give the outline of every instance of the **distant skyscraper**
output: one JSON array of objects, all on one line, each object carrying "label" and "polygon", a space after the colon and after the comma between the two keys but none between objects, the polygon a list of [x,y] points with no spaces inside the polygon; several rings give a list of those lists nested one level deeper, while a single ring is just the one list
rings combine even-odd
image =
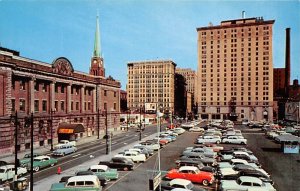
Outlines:
[{"label": "distant skyscraper", "polygon": [[196,77],[197,79],[196,74],[197,73],[193,70],[189,68],[176,68],[176,73],[180,74],[184,76],[186,80],[187,88],[186,86],[187,91],[191,93],[193,98],[195,92],[195,87]]},{"label": "distant skyscraper", "polygon": [[198,61],[197,86],[198,112],[202,118],[217,119],[222,119],[229,118],[235,120],[240,120],[244,119],[253,120],[260,120],[264,119],[269,120],[273,120],[273,73],[272,50],[272,27],[275,21],[273,20],[264,21],[262,17],[256,18],[246,18],[234,20],[222,21],[220,25],[197,28],[198,36]]},{"label": "distant skyscraper", "polygon": [[145,110],[155,112],[157,106],[162,107],[164,111],[174,111],[174,91],[175,69],[176,65],[173,61],[169,60],[159,60],[155,61],[145,61],[129,62],[127,65],[128,70],[127,99],[128,108],[131,110],[135,110],[141,107],[145,106]]}]

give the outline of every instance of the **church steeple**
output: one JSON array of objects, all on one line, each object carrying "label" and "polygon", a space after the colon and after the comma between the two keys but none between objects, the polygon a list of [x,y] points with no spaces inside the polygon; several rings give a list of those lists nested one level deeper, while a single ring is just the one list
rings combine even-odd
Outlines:
[{"label": "church steeple", "polygon": [[99,57],[103,56],[101,54],[101,44],[100,37],[99,22],[99,17],[97,14],[96,23],[96,29],[95,33],[94,46],[94,51],[93,56],[95,57]]},{"label": "church steeple", "polygon": [[102,55],[101,48],[100,32],[99,21],[99,17],[97,14],[96,23],[96,27],[94,43],[94,47],[93,56],[91,60],[90,75],[99,76],[105,77],[105,72]]}]

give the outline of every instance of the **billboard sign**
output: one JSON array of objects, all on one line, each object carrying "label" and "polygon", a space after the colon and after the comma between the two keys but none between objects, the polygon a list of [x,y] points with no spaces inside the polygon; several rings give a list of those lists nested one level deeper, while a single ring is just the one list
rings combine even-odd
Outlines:
[{"label": "billboard sign", "polygon": [[299,111],[300,107],[299,109],[300,102],[287,102],[285,105],[285,119],[292,121],[296,121],[300,119],[299,113],[300,113]]}]

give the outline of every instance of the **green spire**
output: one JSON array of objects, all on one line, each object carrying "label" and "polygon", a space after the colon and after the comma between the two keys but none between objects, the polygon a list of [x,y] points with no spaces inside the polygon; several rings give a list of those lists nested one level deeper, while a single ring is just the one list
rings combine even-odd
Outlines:
[{"label": "green spire", "polygon": [[95,34],[94,49],[93,56],[96,57],[101,57],[101,50],[100,37],[99,22],[99,17],[97,14],[96,25],[96,30]]}]

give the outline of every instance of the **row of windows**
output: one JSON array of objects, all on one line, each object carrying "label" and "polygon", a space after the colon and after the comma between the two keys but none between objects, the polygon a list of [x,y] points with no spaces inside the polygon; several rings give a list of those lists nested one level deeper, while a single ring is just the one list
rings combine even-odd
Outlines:
[{"label": "row of windows", "polygon": [[[17,111],[25,112],[26,110],[26,100],[24,99],[19,99],[19,106],[16,106],[15,98],[11,100],[12,104],[12,111],[15,112],[18,107],[20,109]],[[55,101],[55,110],[58,111],[65,111],[65,101]],[[71,111],[77,110],[78,112],[80,107],[80,106],[79,102],[75,102],[75,109],[74,107],[74,103],[72,100],[71,105]],[[40,102],[39,100],[35,100],[34,103],[34,110],[35,112],[39,112],[40,111],[40,107],[39,106]],[[47,100],[42,100],[42,112],[47,112],[47,108],[48,104]],[[91,102],[85,102],[84,105],[86,111],[91,110]],[[114,105],[113,109],[116,110],[117,110],[117,105],[115,102]],[[107,103],[104,103],[104,108],[106,111],[107,107]]]},{"label": "row of windows", "polygon": [[[239,28],[229,29],[217,30],[213,31],[211,30],[210,32],[206,31],[202,31],[201,34],[201,35],[205,36],[203,35],[208,35],[221,34],[221,32],[225,34],[227,34],[227,31],[232,33],[243,32],[241,33],[245,32],[258,31],[259,29],[259,27],[255,27],[255,29],[254,31],[254,27],[249,27],[245,28]],[[268,32],[269,28],[270,30],[269,26],[263,26],[263,31]],[[249,30],[246,30],[247,29]]]},{"label": "row of windows", "polygon": [[[43,83],[35,82],[34,89],[35,91],[39,91],[40,87],[40,84],[42,84],[42,91],[46,93],[49,86],[49,84]],[[66,86],[62,85],[55,84],[55,93],[65,93]],[[81,88],[72,87],[71,90],[71,94],[79,95],[80,89]],[[26,90],[26,85],[25,81],[21,80],[19,81],[20,89],[21,90]],[[91,96],[92,94],[92,89],[85,89],[84,94],[87,95]],[[15,81],[13,81],[12,86],[13,89],[15,89]],[[109,90],[104,90],[104,96],[107,96],[107,91]],[[117,95],[117,92],[114,92],[114,97],[118,96]]]}]

